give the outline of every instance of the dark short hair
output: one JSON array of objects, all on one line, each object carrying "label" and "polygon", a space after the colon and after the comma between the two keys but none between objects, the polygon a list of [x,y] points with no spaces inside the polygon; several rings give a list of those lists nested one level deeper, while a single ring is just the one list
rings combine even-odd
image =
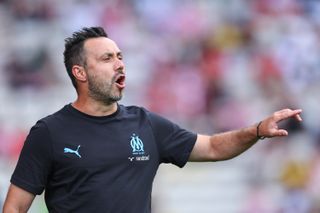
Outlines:
[{"label": "dark short hair", "polygon": [[91,38],[104,37],[108,37],[107,33],[105,31],[102,27],[91,27],[89,28],[85,27],[80,30],[73,33],[72,36],[65,39],[65,49],[63,54],[64,56],[64,63],[68,74],[71,79],[72,83],[75,88],[77,88],[76,81],[76,80],[72,73],[72,67],[75,65],[86,66],[86,61],[85,54],[83,46],[85,41]]}]

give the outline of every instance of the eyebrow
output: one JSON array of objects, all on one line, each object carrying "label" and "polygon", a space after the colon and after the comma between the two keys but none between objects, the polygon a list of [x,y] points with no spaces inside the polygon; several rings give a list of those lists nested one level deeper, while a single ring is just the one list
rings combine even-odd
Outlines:
[{"label": "eyebrow", "polygon": [[[110,52],[105,52],[107,53],[102,54],[100,58],[102,58],[106,56],[109,57],[113,57],[114,55],[114,53]],[[122,52],[120,51],[118,52],[116,52],[116,56],[122,56]]]}]

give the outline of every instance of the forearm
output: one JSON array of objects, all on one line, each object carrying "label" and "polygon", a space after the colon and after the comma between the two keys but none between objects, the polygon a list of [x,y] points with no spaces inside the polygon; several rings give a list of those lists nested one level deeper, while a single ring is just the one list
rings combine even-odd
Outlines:
[{"label": "forearm", "polygon": [[237,130],[221,133],[213,135],[210,138],[210,145],[213,153],[214,159],[215,160],[225,160],[230,159],[237,156],[248,149],[249,148],[256,143],[258,139],[257,136],[256,125],[254,125],[249,127]]}]

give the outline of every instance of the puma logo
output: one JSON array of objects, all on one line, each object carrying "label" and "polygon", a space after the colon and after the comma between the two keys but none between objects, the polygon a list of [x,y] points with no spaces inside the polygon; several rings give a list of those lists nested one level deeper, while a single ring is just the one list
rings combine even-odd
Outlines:
[{"label": "puma logo", "polygon": [[71,153],[76,155],[80,158],[81,158],[81,154],[80,156],[79,151],[80,146],[79,144],[76,150],[73,150],[69,148],[64,148],[64,153]]}]

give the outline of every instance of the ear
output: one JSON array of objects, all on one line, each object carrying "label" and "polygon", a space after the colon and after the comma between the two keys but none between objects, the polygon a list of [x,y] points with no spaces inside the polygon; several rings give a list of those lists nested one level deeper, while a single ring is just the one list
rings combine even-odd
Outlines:
[{"label": "ear", "polygon": [[75,77],[78,81],[85,82],[87,79],[87,75],[83,67],[78,65],[74,65],[72,68],[72,72]]}]

